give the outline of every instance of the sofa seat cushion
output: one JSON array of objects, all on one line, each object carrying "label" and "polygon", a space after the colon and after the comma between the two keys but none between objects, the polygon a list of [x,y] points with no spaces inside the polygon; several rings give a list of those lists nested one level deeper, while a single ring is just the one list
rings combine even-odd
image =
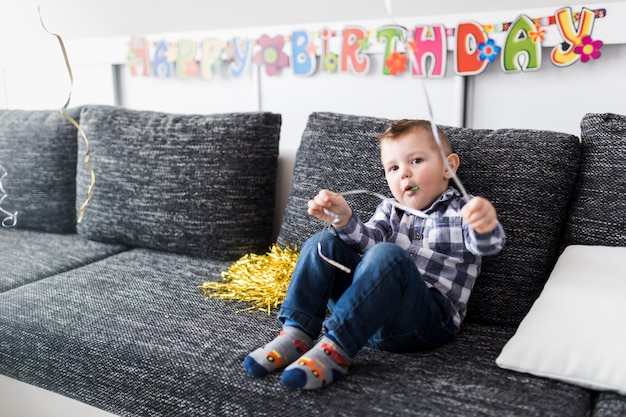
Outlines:
[{"label": "sofa seat cushion", "polygon": [[623,212],[626,205],[626,179],[624,165],[626,158],[626,116],[609,113],[589,113],[584,116],[581,122],[581,130],[582,152],[579,178],[572,202],[572,208],[569,214],[563,245],[587,245],[626,246],[626,217]]},{"label": "sofa seat cushion", "polygon": [[[468,305],[467,321],[514,326],[519,324],[540,292],[558,256],[558,244],[570,197],[575,182],[580,154],[580,144],[577,137],[566,133],[515,129],[487,130],[468,129],[442,126],[461,160],[458,175],[470,194],[483,196],[491,200],[498,210],[499,217],[507,235],[507,247],[497,256],[484,258],[481,274],[478,278]],[[390,196],[380,161],[377,134],[382,133],[391,122],[387,119],[327,113],[315,113],[310,116],[296,155],[293,183],[278,240],[281,245],[301,244],[314,233],[324,227],[323,223],[307,214],[306,204],[322,187],[337,191],[365,189]],[[356,212],[365,220],[369,219],[379,200],[368,195],[359,195],[349,199]]]},{"label": "sofa seat cushion", "polygon": [[[7,174],[2,183],[8,196],[2,204],[3,208],[12,213],[18,211],[16,227],[59,233],[75,233],[76,217],[75,203],[76,195],[77,134],[77,129],[56,110],[0,110],[0,164],[5,167]],[[67,110],[68,115],[78,121],[80,112],[79,107]]]},{"label": "sofa seat cushion", "polygon": [[[272,244],[275,203],[275,190],[281,115],[266,112],[201,115],[184,115],[132,110],[106,106],[85,106],[81,114],[81,124],[91,144],[91,164],[97,173],[92,202],[87,206],[83,220],[77,227],[78,233],[91,239],[162,250],[220,260],[233,260],[249,252],[263,252]],[[80,165],[77,180],[77,204],[81,204],[90,184],[90,177],[85,168]]]},{"label": "sofa seat cushion", "polygon": [[246,354],[275,335],[281,329],[275,317],[257,312],[237,312],[248,304],[206,298],[193,290],[200,277],[217,280],[226,263],[143,249],[133,249],[78,269],[0,295],[0,373],[62,394],[119,415],[174,415],[197,416],[220,415],[302,415],[303,410],[321,415],[434,415],[581,416],[589,414],[591,395],[589,391],[557,381],[511,372],[497,367],[493,359],[513,332],[512,328],[468,325],[449,346],[421,353],[392,354],[365,348],[356,356],[347,378],[320,392],[288,392],[280,385],[278,373],[259,380],[249,377],[241,365]]},{"label": "sofa seat cushion", "polygon": [[108,244],[91,241],[75,234],[53,234],[31,230],[0,228],[0,293],[29,283],[82,266],[120,252],[126,250],[125,246],[114,244]]}]

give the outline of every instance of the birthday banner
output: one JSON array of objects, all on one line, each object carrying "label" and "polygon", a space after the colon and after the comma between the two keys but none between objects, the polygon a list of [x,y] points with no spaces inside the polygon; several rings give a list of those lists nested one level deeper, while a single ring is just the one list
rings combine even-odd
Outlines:
[{"label": "birthday banner", "polygon": [[505,74],[539,70],[542,64],[542,46],[548,29],[557,28],[560,41],[551,49],[550,58],[553,65],[564,67],[600,58],[603,41],[592,37],[595,21],[606,17],[606,9],[589,9],[584,7],[577,13],[569,7],[559,8],[553,15],[532,18],[523,14],[511,22],[484,24],[470,21],[459,23],[455,28],[437,24],[416,26],[411,29],[397,25],[386,25],[373,30],[357,26],[348,26],[338,32],[324,27],[321,31],[296,30],[286,35],[271,36],[264,34],[256,39],[237,37],[227,40],[216,39],[165,41],[150,42],[144,38],[131,38],[125,62],[132,76],[152,76],[162,78],[190,78],[213,79],[219,66],[227,65],[228,76],[241,77],[252,64],[262,67],[268,76],[275,76],[287,69],[300,76],[310,76],[320,72],[330,73],[365,74],[371,71],[373,54],[383,54],[379,70],[386,75],[396,76],[405,73],[418,77],[443,78],[448,64],[448,51],[452,50],[454,73],[461,76],[480,75],[489,65],[498,62]]}]

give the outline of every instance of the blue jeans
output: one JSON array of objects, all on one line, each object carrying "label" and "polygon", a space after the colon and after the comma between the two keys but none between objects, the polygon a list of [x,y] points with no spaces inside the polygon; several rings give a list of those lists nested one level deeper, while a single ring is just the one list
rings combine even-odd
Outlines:
[{"label": "blue jeans", "polygon": [[[390,243],[379,243],[369,250],[362,256],[336,236],[325,230],[313,236],[303,245],[284,301],[278,316],[280,322],[293,321],[312,337],[317,338],[323,325],[352,358],[367,343],[380,350],[402,352],[433,348],[449,342],[457,331],[452,319],[450,301],[437,290],[428,287],[408,253],[397,245]],[[352,269],[352,273],[348,274],[329,264],[318,256],[317,245],[320,240],[324,255]],[[331,314],[326,318],[327,306]]]}]

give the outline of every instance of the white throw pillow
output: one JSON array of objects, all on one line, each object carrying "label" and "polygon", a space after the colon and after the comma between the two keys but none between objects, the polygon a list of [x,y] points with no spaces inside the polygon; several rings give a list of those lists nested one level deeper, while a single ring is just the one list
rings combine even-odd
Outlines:
[{"label": "white throw pillow", "polygon": [[515,334],[504,347],[496,362],[499,367],[559,380],[597,390],[612,390],[626,395],[626,247],[614,247],[574,245],[567,247],[559,259],[541,294],[521,323]]}]

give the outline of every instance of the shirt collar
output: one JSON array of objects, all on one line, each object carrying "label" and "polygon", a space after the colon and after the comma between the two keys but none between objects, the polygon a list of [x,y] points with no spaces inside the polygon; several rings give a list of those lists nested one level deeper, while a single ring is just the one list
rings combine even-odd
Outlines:
[{"label": "shirt collar", "polygon": [[423,211],[428,214],[440,211],[448,207],[450,200],[457,198],[461,196],[460,192],[454,187],[450,186],[447,190],[436,199],[431,206]]}]

